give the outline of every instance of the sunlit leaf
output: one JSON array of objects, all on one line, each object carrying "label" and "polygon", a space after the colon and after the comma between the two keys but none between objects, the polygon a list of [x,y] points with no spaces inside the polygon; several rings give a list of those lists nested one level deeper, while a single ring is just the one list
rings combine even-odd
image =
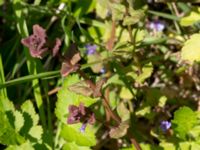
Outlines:
[{"label": "sunlit leaf", "polygon": [[117,111],[122,121],[125,121],[130,119],[130,112],[126,106],[125,106],[124,102],[120,102],[117,107]]},{"label": "sunlit leaf", "polygon": [[96,11],[97,15],[103,19],[105,19],[109,11],[108,8],[109,1],[107,0],[97,0],[96,7]]},{"label": "sunlit leaf", "polygon": [[113,20],[117,20],[115,21],[119,20],[122,20],[124,18],[124,14],[126,10],[124,5],[117,3],[112,3],[112,7],[111,8],[112,12],[112,16]]},{"label": "sunlit leaf", "polygon": [[61,132],[61,136],[66,140],[70,142],[74,142],[78,145],[83,146],[92,146],[96,144],[96,138],[94,132],[94,130],[93,130],[91,125],[88,124],[85,130],[85,132],[81,132],[80,129],[82,125],[83,124],[79,123],[77,124],[69,125],[67,124],[63,125]]},{"label": "sunlit leaf", "polygon": [[126,134],[129,127],[129,126],[128,122],[123,122],[117,127],[115,127],[110,130],[109,134],[111,138],[113,138],[117,139],[122,137]]},{"label": "sunlit leaf", "polygon": [[193,34],[190,38],[190,39],[185,42],[183,47],[181,51],[181,59],[186,60],[192,63],[195,61],[200,61],[200,41],[199,43],[200,39],[200,34]]},{"label": "sunlit leaf", "polygon": [[70,142],[66,143],[63,147],[63,150],[91,150],[91,148],[89,147],[83,146],[79,146],[74,143],[71,143]]},{"label": "sunlit leaf", "polygon": [[163,148],[161,149],[163,150],[176,150],[176,146],[172,143],[162,142],[158,145]]},{"label": "sunlit leaf", "polygon": [[200,21],[200,8],[197,8],[199,9],[193,10],[188,14],[188,15],[181,18],[180,23],[182,26],[190,26],[199,21]]},{"label": "sunlit leaf", "polygon": [[121,91],[120,92],[120,96],[119,94],[120,98],[125,99],[132,99],[134,96],[133,95],[128,88],[122,87]]},{"label": "sunlit leaf", "polygon": [[4,150],[35,150],[32,145],[29,141],[26,142],[20,145],[11,145]]},{"label": "sunlit leaf", "polygon": [[139,83],[143,83],[146,79],[150,77],[153,71],[153,67],[152,63],[151,63],[144,65],[144,67],[142,69],[142,74],[141,74],[138,76],[137,76],[135,80]]},{"label": "sunlit leaf", "polygon": [[18,112],[20,111],[15,111],[14,115],[15,117],[15,123],[14,121],[16,131],[20,131],[20,130],[24,124],[24,118],[22,114],[23,113]]},{"label": "sunlit leaf", "polygon": [[25,140],[20,134],[19,136],[19,132],[18,134],[10,123],[8,119],[6,114],[1,111],[0,112],[0,119],[1,117],[0,126],[0,143],[6,145],[8,145],[21,144],[25,142]]},{"label": "sunlit leaf", "polygon": [[172,121],[173,124],[172,127],[177,135],[182,139],[185,139],[187,134],[188,134],[188,133],[194,126],[197,122],[197,117],[195,113],[188,107],[182,107],[178,109],[174,114],[174,119]]},{"label": "sunlit leaf", "polygon": [[67,120],[68,108],[69,105],[79,105],[81,101],[84,105],[85,106],[89,106],[97,101],[96,100],[96,99],[89,97],[83,96],[85,95],[78,94],[69,90],[68,88],[72,85],[76,83],[80,82],[78,75],[73,75],[65,78],[62,88],[58,93],[57,95],[58,97],[58,101],[56,103],[56,107],[55,111],[56,115],[60,121],[61,120],[64,123],[66,123]]}]

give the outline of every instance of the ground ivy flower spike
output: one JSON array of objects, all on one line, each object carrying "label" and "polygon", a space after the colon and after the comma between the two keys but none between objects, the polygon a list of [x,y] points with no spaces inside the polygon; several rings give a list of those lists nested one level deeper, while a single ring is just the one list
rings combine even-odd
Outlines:
[{"label": "ground ivy flower spike", "polygon": [[67,121],[68,124],[82,123],[82,125],[80,129],[80,132],[84,132],[87,125],[88,124],[89,124],[93,125],[95,122],[95,116],[94,114],[89,108],[85,107],[83,103],[80,103],[79,106],[71,105],[68,107],[69,115]]}]

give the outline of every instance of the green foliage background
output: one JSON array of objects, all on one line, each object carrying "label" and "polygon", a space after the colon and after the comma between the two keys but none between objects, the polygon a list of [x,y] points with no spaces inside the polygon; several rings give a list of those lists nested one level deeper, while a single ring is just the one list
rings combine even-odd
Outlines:
[{"label": "green foliage background", "polygon": [[[0,142],[2,149],[13,150],[61,150],[96,150],[100,149],[139,150],[132,141],[133,137],[143,150],[200,150],[200,144],[200,63],[200,23],[200,8],[198,3],[171,2],[165,3],[148,2],[143,0],[33,0],[0,0],[0,76]],[[66,77],[60,75],[61,64],[58,59],[48,55],[41,59],[31,57],[28,49],[21,44],[21,39],[32,34],[32,27],[35,23],[46,29],[49,41],[53,42],[57,36],[63,41],[59,52],[63,55],[67,51],[72,43],[76,44],[81,54],[80,68],[94,83],[103,78],[107,78],[107,82],[103,86],[101,90],[104,96],[108,98],[110,107],[114,114],[120,117],[121,121],[118,125],[113,119],[109,120],[103,104],[103,96],[96,98],[71,91],[69,87],[77,83],[81,83],[85,80],[76,72]],[[85,132],[79,131],[83,123],[67,124],[68,106],[73,105],[78,105],[82,102],[95,113],[96,119],[95,125],[87,125]],[[165,120],[171,122],[173,126],[164,133],[160,127],[160,123]],[[96,54],[88,55],[85,46],[92,43],[97,46]],[[164,24],[164,30],[152,29],[150,23],[160,23]],[[107,71],[101,74],[101,68]]]}]

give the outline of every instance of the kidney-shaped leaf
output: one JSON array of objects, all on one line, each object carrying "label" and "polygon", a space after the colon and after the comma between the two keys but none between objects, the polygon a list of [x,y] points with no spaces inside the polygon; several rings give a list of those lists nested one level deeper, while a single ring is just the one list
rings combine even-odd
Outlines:
[{"label": "kidney-shaped leaf", "polygon": [[193,34],[190,39],[185,42],[183,47],[181,51],[181,59],[186,60],[192,63],[195,61],[200,61],[200,41],[199,43],[200,39],[200,34]]}]

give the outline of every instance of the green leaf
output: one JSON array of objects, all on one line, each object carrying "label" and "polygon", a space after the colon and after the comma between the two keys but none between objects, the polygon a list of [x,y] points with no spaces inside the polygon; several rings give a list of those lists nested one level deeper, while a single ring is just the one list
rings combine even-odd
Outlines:
[{"label": "green leaf", "polygon": [[182,139],[186,139],[186,136],[187,134],[193,127],[197,122],[197,117],[195,113],[188,107],[186,107],[184,106],[177,110],[174,114],[174,119],[172,121],[173,124],[172,127],[177,135]]},{"label": "green leaf", "polygon": [[108,13],[108,7],[109,1],[107,0],[97,0],[96,7],[96,14],[103,19],[105,19]]},{"label": "green leaf", "polygon": [[17,131],[21,131],[19,130],[23,127],[24,123],[24,118],[21,112],[17,111],[16,110],[14,114],[15,120],[14,125],[15,123],[15,130]]},{"label": "green leaf", "polygon": [[62,150],[91,150],[91,148],[90,147],[80,146],[79,146],[74,143],[71,143],[70,142],[66,143],[63,147]]},{"label": "green leaf", "polygon": [[181,51],[181,59],[186,60],[192,63],[195,61],[200,61],[200,41],[199,43],[200,39],[200,34],[193,34],[190,38],[190,39],[185,42],[183,47]]},{"label": "green leaf", "polygon": [[125,106],[124,102],[120,102],[117,106],[117,111],[122,121],[125,121],[130,119],[130,112],[126,106]]},{"label": "green leaf", "polygon": [[200,141],[200,125],[196,126],[190,130],[188,134],[189,134],[189,137],[193,137],[191,138],[197,140],[195,141]]},{"label": "green leaf", "polygon": [[20,145],[12,145],[5,149],[6,150],[34,150],[34,149],[29,141],[27,141],[27,142]]},{"label": "green leaf", "polygon": [[113,6],[111,8],[112,12],[112,16],[113,20],[117,20],[115,21],[121,20],[125,17],[124,16],[126,9],[124,5],[117,3],[112,3],[111,5]]},{"label": "green leaf", "polygon": [[136,115],[139,116],[144,116],[151,113],[151,107],[149,106],[145,106],[147,107],[143,107],[136,111]]},{"label": "green leaf", "polygon": [[25,121],[23,126],[20,132],[22,134],[28,138],[30,138],[31,141],[32,139],[33,138],[39,140],[42,138],[43,131],[42,127],[38,125],[39,121],[39,117],[37,113],[36,113],[33,105],[31,101],[29,100],[25,101],[22,105],[21,108]]},{"label": "green leaf", "polygon": [[123,23],[124,27],[126,24],[127,26],[135,24],[139,22],[144,16],[145,15],[143,10],[137,10],[129,9],[130,12],[129,12],[131,16],[127,16],[123,19]]},{"label": "green leaf", "polygon": [[[87,59],[88,57],[88,61],[86,62],[90,63],[96,61],[101,60],[101,55],[97,53],[96,53],[92,55],[88,55]],[[99,64],[92,65],[91,68],[94,73],[99,73],[100,71],[103,67],[102,63],[97,63]]]},{"label": "green leaf", "polygon": [[[120,97],[120,98],[124,99],[128,99],[129,100],[133,98],[134,96],[133,95],[128,88],[124,87],[122,87],[119,95]],[[136,91],[133,90],[135,94]]]},{"label": "green leaf", "polygon": [[[140,145],[142,150],[163,150],[163,148],[153,145],[141,143]],[[135,146],[133,144],[132,147],[122,148],[119,150],[136,150]],[[172,149],[168,149],[166,150],[170,150]]]},{"label": "green leaf", "polygon": [[167,99],[167,97],[165,96],[161,96],[158,101],[159,101],[158,106],[163,108],[165,106]]},{"label": "green leaf", "polygon": [[84,96],[79,94],[77,94],[68,90],[68,88],[69,86],[81,81],[80,80],[78,76],[79,75],[70,75],[72,76],[67,76],[64,81],[64,83],[61,90],[57,93],[58,101],[56,103],[56,107],[55,112],[58,119],[64,123],[66,123],[68,111],[68,106],[71,105],[79,105],[81,101],[82,102],[83,102],[85,106],[89,106],[97,101],[96,99],[89,97]]},{"label": "green leaf", "polygon": [[37,125],[35,126],[34,126],[30,129],[29,134],[30,136],[38,140],[40,140],[42,138],[43,130],[41,126]]},{"label": "green leaf", "polygon": [[10,123],[8,119],[6,114],[1,111],[0,112],[0,119],[1,117],[0,126],[0,143],[6,145],[10,145],[21,144],[25,142],[25,139],[17,133],[13,127]]},{"label": "green leaf", "polygon": [[[141,144],[140,145],[142,149],[143,150],[164,150],[162,148],[154,145],[146,144],[143,143]],[[171,149],[166,149],[169,150],[173,150]],[[134,150],[136,150],[135,148]]]},{"label": "green leaf", "polygon": [[74,142],[78,145],[83,146],[94,146],[96,144],[96,140],[95,136],[94,131],[91,125],[88,124],[85,130],[86,131],[82,133],[80,130],[80,129],[82,125],[83,124],[79,123],[77,124],[69,125],[67,124],[63,125],[61,132],[61,136],[67,141],[70,142]]},{"label": "green leaf", "polygon": [[7,98],[3,97],[0,97],[0,110],[5,111],[14,111],[14,106],[12,102]]},{"label": "green leaf", "polygon": [[33,120],[31,121],[33,121],[33,125],[37,125],[39,121],[39,117],[38,114],[36,114],[34,107],[31,101],[29,100],[28,100],[24,102],[21,107],[22,112],[25,112],[29,114]]},{"label": "green leaf", "polygon": [[200,8],[197,9],[192,11],[188,14],[188,15],[181,18],[180,23],[182,26],[190,26],[199,21],[200,21]]},{"label": "green leaf", "polygon": [[146,63],[142,69],[142,74],[141,74],[138,76],[137,76],[135,80],[139,83],[143,83],[146,79],[150,77],[153,71],[153,67],[152,63],[148,63],[147,65]]},{"label": "green leaf", "polygon": [[88,13],[93,11],[95,7],[96,0],[84,0],[84,2],[81,1],[77,1],[75,7],[74,16],[76,17],[80,17]]},{"label": "green leaf", "polygon": [[172,143],[162,142],[158,145],[163,148],[161,149],[163,150],[176,150],[176,146]]},{"label": "green leaf", "polygon": [[200,145],[198,143],[192,142],[180,142],[179,145],[181,150],[199,150],[200,149]]}]

